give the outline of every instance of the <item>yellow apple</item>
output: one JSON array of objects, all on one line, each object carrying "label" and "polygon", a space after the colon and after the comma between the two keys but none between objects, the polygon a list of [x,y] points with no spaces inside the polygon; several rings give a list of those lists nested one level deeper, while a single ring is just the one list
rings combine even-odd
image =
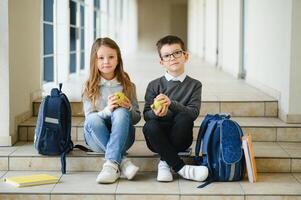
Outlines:
[{"label": "yellow apple", "polygon": [[117,104],[120,105],[121,105],[125,98],[125,94],[122,92],[118,92],[114,93],[114,94],[117,99]]},{"label": "yellow apple", "polygon": [[160,101],[156,100],[154,100],[154,102],[151,106],[153,110],[158,110],[162,107],[162,103]]}]

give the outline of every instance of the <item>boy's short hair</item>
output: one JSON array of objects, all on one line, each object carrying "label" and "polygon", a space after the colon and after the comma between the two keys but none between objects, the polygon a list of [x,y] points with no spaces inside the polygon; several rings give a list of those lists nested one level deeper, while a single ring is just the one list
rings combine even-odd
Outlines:
[{"label": "boy's short hair", "polygon": [[184,52],[185,50],[186,52],[186,48],[184,43],[182,39],[176,36],[172,35],[168,35],[164,37],[159,40],[158,41],[156,44],[159,55],[160,57],[161,55],[160,51],[162,47],[162,46],[167,44],[170,45],[175,44],[179,44]]}]

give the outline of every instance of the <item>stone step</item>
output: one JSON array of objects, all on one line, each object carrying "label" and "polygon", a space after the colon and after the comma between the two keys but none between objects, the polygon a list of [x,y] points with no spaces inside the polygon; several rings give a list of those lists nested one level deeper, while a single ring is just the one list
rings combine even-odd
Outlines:
[{"label": "stone step", "polygon": [[[185,180],[174,174],[174,181],[167,183],[156,181],[156,173],[150,172],[139,173],[133,180],[129,181],[123,178],[121,178],[113,184],[98,184],[94,182],[99,172],[74,172],[61,175],[59,171],[48,171],[45,173],[59,177],[60,177],[59,183],[30,187],[17,188],[0,181],[0,199],[45,199],[57,200],[61,199],[74,200],[88,199],[103,200],[170,200],[203,200],[207,199],[214,200],[218,199],[233,200],[243,200],[268,199],[287,200],[300,199],[301,191],[301,173],[259,173],[258,176],[259,179],[257,183],[249,183],[247,179],[236,182],[214,182],[202,189],[196,188],[202,183],[198,182]],[[44,171],[0,171],[0,178],[44,173]]]},{"label": "stone step", "polygon": [[[238,122],[241,126],[243,130],[244,134],[251,134],[253,138],[253,141],[262,141],[277,142],[275,141],[284,142],[301,142],[301,124],[288,124],[284,122],[277,118],[269,117],[234,117],[231,118]],[[37,117],[32,117],[20,124],[18,128],[19,134],[19,141],[33,141],[34,135],[34,130],[36,125],[36,121]],[[83,141],[83,133],[84,117],[72,117],[72,141]],[[136,125],[136,141],[143,141],[144,137],[142,132],[142,128],[145,122],[142,118],[141,121]],[[196,140],[198,133],[200,125],[204,117],[200,117],[196,119],[194,129],[193,127],[194,140]]]},{"label": "stone step", "polygon": [[[278,117],[278,101],[274,100],[260,101],[256,101],[255,99],[247,101],[246,100],[224,101],[202,101],[200,116],[204,116],[209,113],[228,113],[232,116],[249,117]],[[84,116],[82,102],[71,102],[72,116]],[[38,115],[39,107],[42,100],[38,100],[33,102],[33,115],[36,116]],[[139,106],[141,113],[142,113],[144,105],[144,101],[140,101]]]},{"label": "stone step", "polygon": [[[301,143],[277,142],[255,142],[253,143],[258,172],[301,172]],[[12,147],[0,147],[0,170],[10,170],[14,171],[31,170],[46,170],[55,171],[60,170],[60,156],[44,156],[37,153],[33,146],[33,143],[27,142],[20,142]],[[80,150],[74,150],[67,155],[67,171],[71,172],[78,171],[99,171],[104,161],[104,155],[92,155]],[[140,167],[140,171],[147,171],[152,172],[157,170],[157,165],[159,161],[159,157],[148,149],[144,141],[135,141],[134,145],[128,150],[128,157],[131,158],[134,163]],[[193,163],[193,160],[195,141],[192,145],[192,152],[191,156],[182,156],[187,163]]]}]

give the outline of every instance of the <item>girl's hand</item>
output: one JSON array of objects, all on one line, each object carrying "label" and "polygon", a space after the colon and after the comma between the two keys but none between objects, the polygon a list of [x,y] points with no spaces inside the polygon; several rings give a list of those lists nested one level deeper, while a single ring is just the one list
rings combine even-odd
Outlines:
[{"label": "girl's hand", "polygon": [[155,98],[156,100],[161,102],[162,104],[163,105],[167,107],[168,109],[169,105],[170,107],[171,101],[168,96],[165,95],[161,93],[162,94],[160,94]]},{"label": "girl's hand", "polygon": [[115,108],[119,107],[118,102],[118,100],[115,95],[111,95],[109,96],[108,97],[108,102],[107,103],[110,111],[113,112]]},{"label": "girl's hand", "polygon": [[123,101],[120,106],[127,109],[130,109],[132,105],[131,106],[131,102],[128,97],[125,96]]}]

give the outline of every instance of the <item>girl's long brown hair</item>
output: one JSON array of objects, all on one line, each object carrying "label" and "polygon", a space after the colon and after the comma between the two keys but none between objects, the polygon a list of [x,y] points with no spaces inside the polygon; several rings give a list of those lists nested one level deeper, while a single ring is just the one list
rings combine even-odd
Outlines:
[{"label": "girl's long brown hair", "polygon": [[115,70],[115,76],[119,82],[120,82],[123,87],[123,91],[127,97],[131,98],[134,94],[134,87],[132,84],[128,75],[124,70],[123,67],[123,63],[119,46],[111,39],[106,37],[104,38],[100,38],[96,39],[92,46],[91,50],[90,59],[90,72],[88,80],[85,82],[83,91],[82,98],[85,98],[91,101],[94,108],[95,109],[96,108],[96,104],[100,97],[99,83],[101,79],[101,73],[98,68],[97,63],[97,53],[98,49],[102,46],[105,46],[113,49],[116,50],[117,54],[117,59],[118,63]]}]

